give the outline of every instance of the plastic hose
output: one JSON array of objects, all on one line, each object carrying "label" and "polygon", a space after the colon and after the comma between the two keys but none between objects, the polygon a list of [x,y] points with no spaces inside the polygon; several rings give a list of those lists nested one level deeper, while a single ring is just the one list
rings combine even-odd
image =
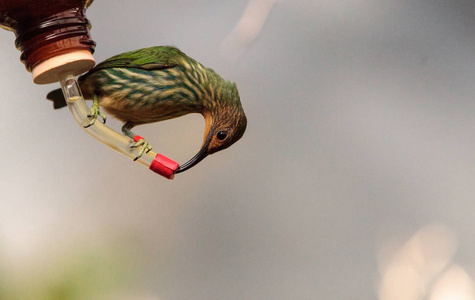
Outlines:
[{"label": "plastic hose", "polygon": [[[74,75],[69,74],[62,77],[60,84],[69,109],[79,126],[88,134],[97,140],[114,150],[132,159],[137,157],[140,147],[133,147],[134,141],[120,134],[106,126],[97,120],[92,126],[85,128],[90,122],[88,115],[90,110],[84,100],[78,83]],[[176,171],[179,165],[172,160],[160,154],[150,151],[145,153],[136,161],[147,167],[153,171],[169,179],[173,179]]]}]

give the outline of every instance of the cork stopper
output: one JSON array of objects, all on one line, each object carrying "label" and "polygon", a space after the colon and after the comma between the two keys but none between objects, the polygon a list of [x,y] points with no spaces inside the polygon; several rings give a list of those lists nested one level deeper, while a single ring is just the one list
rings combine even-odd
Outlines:
[{"label": "cork stopper", "polygon": [[90,51],[84,50],[79,50],[61,54],[45,60],[33,67],[32,72],[34,84],[47,84],[60,81],[62,75],[66,73],[72,74],[76,76],[81,74],[93,68],[95,64],[94,59]]}]

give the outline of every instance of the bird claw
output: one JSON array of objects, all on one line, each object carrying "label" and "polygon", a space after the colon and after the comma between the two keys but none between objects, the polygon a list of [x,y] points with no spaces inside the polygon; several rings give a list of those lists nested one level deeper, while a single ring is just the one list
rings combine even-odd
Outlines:
[{"label": "bird claw", "polygon": [[138,140],[134,145],[130,146],[130,148],[134,148],[141,147],[141,149],[134,160],[135,161],[139,159],[143,154],[144,152],[147,153],[152,150],[152,146],[144,139],[142,138]]},{"label": "bird claw", "polygon": [[99,116],[103,119],[103,124],[107,123],[106,122],[106,118],[105,114],[100,111],[99,105],[96,98],[94,101],[90,111],[87,117],[92,119],[88,125],[84,126],[84,128],[87,128],[93,125]]}]

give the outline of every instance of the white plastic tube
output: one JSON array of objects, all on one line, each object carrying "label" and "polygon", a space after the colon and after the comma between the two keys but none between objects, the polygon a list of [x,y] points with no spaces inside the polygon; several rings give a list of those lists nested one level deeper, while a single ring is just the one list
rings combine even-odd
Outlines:
[{"label": "white plastic tube", "polygon": [[[120,134],[106,126],[97,120],[92,126],[85,128],[90,122],[88,115],[90,110],[84,100],[78,83],[74,75],[69,74],[62,77],[60,84],[67,104],[74,118],[81,128],[88,134],[97,140],[116,151],[132,159],[137,157],[140,147],[131,147],[134,143],[131,139]],[[155,172],[169,179],[173,179],[175,173],[178,168],[178,164],[162,155],[151,151],[145,153],[136,161]]]}]

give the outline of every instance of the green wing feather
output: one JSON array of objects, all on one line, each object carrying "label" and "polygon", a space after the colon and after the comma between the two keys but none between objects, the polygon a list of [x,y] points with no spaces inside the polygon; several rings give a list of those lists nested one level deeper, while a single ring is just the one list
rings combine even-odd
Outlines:
[{"label": "green wing feather", "polygon": [[[112,68],[137,68],[147,70],[158,70],[171,68],[183,65],[183,61],[195,61],[178,49],[170,46],[155,46],[136,50],[116,55],[100,63],[83,75],[79,77],[80,84],[84,83],[90,75],[97,71]],[[66,103],[60,89],[48,93],[47,98],[53,101],[55,109],[66,106]],[[86,92],[83,88],[83,93]]]},{"label": "green wing feather", "polygon": [[146,70],[156,70],[174,67],[180,64],[179,61],[180,58],[186,58],[186,55],[178,49],[170,46],[155,46],[157,47],[152,47],[140,49],[120,54],[112,57],[97,65],[91,70],[86,75],[102,69],[115,68],[138,68]]}]

